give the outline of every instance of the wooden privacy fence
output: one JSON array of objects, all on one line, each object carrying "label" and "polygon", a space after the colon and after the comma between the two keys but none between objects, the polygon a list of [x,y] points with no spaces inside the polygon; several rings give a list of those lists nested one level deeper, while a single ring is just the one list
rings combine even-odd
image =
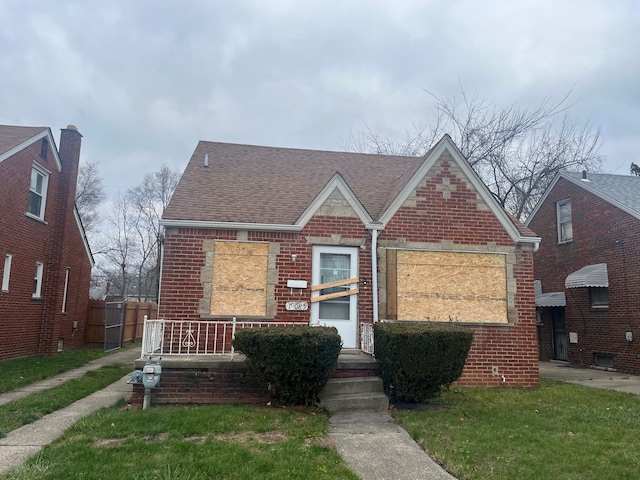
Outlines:
[{"label": "wooden privacy fence", "polygon": [[[127,301],[123,303],[122,307],[123,311],[122,315],[123,321],[121,344],[124,345],[136,342],[142,340],[144,327],[144,318],[145,314],[149,319],[157,319],[157,304],[153,303]],[[85,334],[85,341],[88,347],[102,347],[105,343],[105,324],[106,302],[103,300],[90,300],[89,304]]]}]

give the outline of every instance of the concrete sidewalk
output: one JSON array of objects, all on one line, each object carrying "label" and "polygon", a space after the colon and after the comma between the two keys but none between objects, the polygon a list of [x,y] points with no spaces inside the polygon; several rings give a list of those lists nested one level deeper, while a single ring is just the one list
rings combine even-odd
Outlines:
[{"label": "concrete sidewalk", "polygon": [[82,377],[87,372],[96,370],[106,365],[117,364],[131,366],[133,371],[134,362],[140,357],[140,348],[131,348],[133,349],[122,350],[91,361],[84,365],[73,370],[68,371],[56,376],[45,379],[17,389],[12,391],[0,394],[0,405],[23,398],[34,393],[50,389],[60,385],[70,380]]},{"label": "concrete sidewalk", "polygon": [[540,377],[544,378],[587,386],[597,388],[612,390],[640,395],[640,376],[637,376],[602,370],[586,368],[578,368],[570,366],[566,363],[554,362],[540,362],[539,367]]},{"label": "concrete sidewalk", "polygon": [[[6,437],[0,439],[0,473],[21,465],[26,459],[40,451],[43,447],[56,439],[68,428],[77,421],[97,410],[113,405],[120,399],[130,399],[132,388],[126,381],[131,377],[127,375],[117,382],[62,409],[45,416],[38,420],[8,433]],[[27,387],[0,395],[0,405],[24,397],[30,394],[55,387],[71,379],[78,378],[88,371],[95,370],[104,365],[117,364],[130,365],[133,372],[133,363],[139,356],[139,349],[131,349],[112,354],[90,362],[84,366],[66,373],[32,384]]]}]

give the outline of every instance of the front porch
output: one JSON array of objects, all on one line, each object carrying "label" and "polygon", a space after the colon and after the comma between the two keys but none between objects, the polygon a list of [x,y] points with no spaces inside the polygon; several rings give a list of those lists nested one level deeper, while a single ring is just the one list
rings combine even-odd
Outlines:
[{"label": "front porch", "polygon": [[[197,356],[212,357],[226,357],[232,362],[237,355],[233,346],[233,340],[236,331],[246,328],[261,328],[291,326],[314,325],[310,322],[259,321],[249,320],[239,320],[235,317],[229,320],[182,320],[148,319],[145,315],[144,322],[144,328],[141,351],[141,360],[151,355],[157,356],[190,357]],[[360,323],[358,330],[360,348],[352,351],[373,354],[373,325],[368,323]]]},{"label": "front porch", "polygon": [[[158,386],[151,390],[150,404],[211,404],[234,403],[264,405],[272,401],[265,385],[247,371],[244,355],[236,353],[232,355],[203,355],[189,354],[175,355],[171,354],[162,356],[161,363],[162,371]],[[331,397],[324,406],[332,411],[357,407],[366,408],[366,404],[373,405],[368,409],[386,409],[388,402],[382,391],[381,382],[378,376],[380,372],[377,362],[373,357],[357,349],[342,350],[328,385],[334,383],[321,398]],[[131,404],[138,409],[143,406],[145,390],[142,385],[134,384]],[[140,371],[144,366],[147,359],[141,358],[135,361],[135,368]],[[152,356],[157,358],[157,353]]]}]

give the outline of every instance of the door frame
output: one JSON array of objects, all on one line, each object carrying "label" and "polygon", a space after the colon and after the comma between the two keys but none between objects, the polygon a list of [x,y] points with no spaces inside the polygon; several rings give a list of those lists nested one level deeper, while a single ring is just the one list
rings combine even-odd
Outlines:
[{"label": "door frame", "polygon": [[[341,320],[319,318],[320,308],[320,301],[311,302],[310,320],[310,324],[315,325],[328,326],[332,326],[337,328],[343,342],[343,348],[358,348],[359,344],[358,325],[358,293],[354,293],[348,296],[349,300],[349,319]],[[326,253],[333,254],[346,255],[350,255],[350,270],[351,278],[359,278],[359,247],[315,245],[312,248],[312,287],[320,284],[320,255]],[[320,295],[320,290],[312,291],[312,299]]]}]

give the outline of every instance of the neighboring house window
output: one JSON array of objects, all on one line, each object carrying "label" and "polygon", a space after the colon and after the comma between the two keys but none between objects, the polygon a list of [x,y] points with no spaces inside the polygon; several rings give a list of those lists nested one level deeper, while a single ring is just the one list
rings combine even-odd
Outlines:
[{"label": "neighboring house window", "polygon": [[32,298],[41,298],[42,281],[43,271],[43,262],[36,262],[35,274],[34,275],[33,289]]},{"label": "neighboring house window", "polygon": [[49,177],[46,171],[34,165],[32,169],[31,175],[29,199],[27,213],[39,219],[43,220],[46,200],[46,196],[48,180]]},{"label": "neighboring house window", "polygon": [[11,267],[12,258],[12,254],[6,254],[5,258],[3,274],[2,281],[2,291],[8,292],[9,288],[9,283]]},{"label": "neighboring house window", "polygon": [[64,288],[63,298],[62,309],[62,313],[67,313],[66,309],[67,303],[67,297],[68,289],[69,277],[70,269],[69,266],[66,270]]},{"label": "neighboring house window", "polygon": [[591,305],[592,307],[597,308],[608,307],[608,289],[605,287],[590,287],[589,290],[590,291]]},{"label": "neighboring house window", "polygon": [[557,218],[558,240],[559,243],[565,243],[573,240],[572,221],[571,200],[569,199],[557,203]]}]

